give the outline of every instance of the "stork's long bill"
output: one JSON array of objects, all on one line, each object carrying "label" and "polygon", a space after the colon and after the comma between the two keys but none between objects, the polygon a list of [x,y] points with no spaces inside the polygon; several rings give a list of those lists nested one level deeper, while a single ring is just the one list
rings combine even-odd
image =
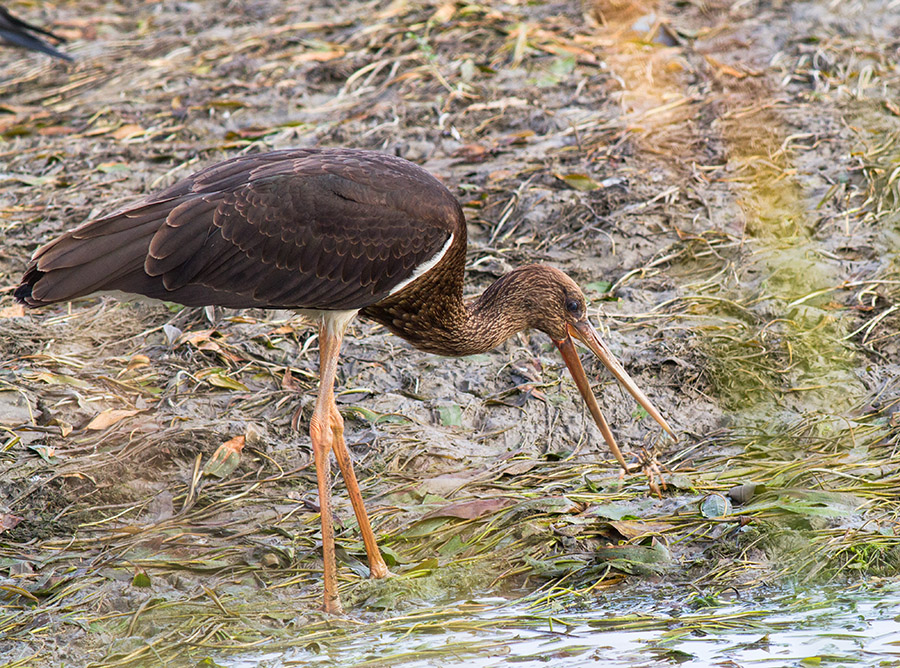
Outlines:
[{"label": "stork's long bill", "polygon": [[574,345],[573,337],[577,338],[591,350],[636,400],[656,421],[667,432],[675,438],[673,431],[656,408],[652,404],[649,399],[628,374],[586,318],[575,325],[567,324],[568,336],[560,341],[554,341],[569,369],[582,396],[611,451],[625,471],[631,471],[622,454],[592,392],[589,381],[581,363]]}]

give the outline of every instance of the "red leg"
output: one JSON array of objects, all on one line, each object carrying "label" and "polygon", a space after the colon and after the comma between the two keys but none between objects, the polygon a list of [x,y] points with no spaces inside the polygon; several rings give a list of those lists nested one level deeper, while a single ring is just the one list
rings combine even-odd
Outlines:
[{"label": "red leg", "polygon": [[330,487],[330,454],[333,449],[346,485],[360,528],[367,553],[372,577],[381,578],[390,575],[376,542],[353,468],[351,457],[343,438],[343,422],[334,399],[334,384],[343,331],[350,319],[338,316],[325,319],[320,323],[319,339],[320,345],[320,387],[310,425],[310,430],[317,476],[322,526],[324,597],[324,610],[337,615],[342,612],[337,586],[337,571]]},{"label": "red leg", "polygon": [[320,325],[320,387],[310,425],[310,431],[317,477],[321,520],[322,549],[323,553],[324,609],[327,613],[340,614],[342,609],[337,588],[337,573],[331,500],[330,454],[334,444],[335,433],[331,425],[334,402],[334,383],[341,340],[341,331],[336,336],[329,333],[327,323]]},{"label": "red leg", "polygon": [[353,467],[351,456],[343,437],[343,421],[335,404],[332,419],[332,428],[334,432],[334,450],[337,461],[346,485],[362,536],[369,562],[371,578],[383,578],[391,575],[385,563],[377,544],[365,507]]},{"label": "red leg", "polygon": [[337,579],[333,519],[331,505],[331,484],[330,467],[331,433],[326,421],[323,426],[314,413],[311,423],[310,430],[313,447],[318,489],[321,520],[321,527],[323,562],[324,598],[323,610],[333,614],[340,614],[342,609],[337,588]]}]

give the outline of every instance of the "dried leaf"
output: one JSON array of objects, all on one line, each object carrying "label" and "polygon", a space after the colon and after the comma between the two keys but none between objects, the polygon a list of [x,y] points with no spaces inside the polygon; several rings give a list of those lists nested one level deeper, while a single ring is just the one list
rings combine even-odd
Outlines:
[{"label": "dried leaf", "polygon": [[87,430],[103,430],[111,426],[125,418],[132,416],[140,411],[129,409],[109,409],[101,412],[90,421],[86,427]]},{"label": "dried leaf", "polygon": [[296,55],[292,58],[294,62],[324,62],[343,57],[345,55],[345,51],[341,49],[332,49],[334,50],[315,51],[311,51]]},{"label": "dried leaf", "polygon": [[249,391],[249,388],[242,383],[220,372],[207,375],[204,379],[212,385],[217,387],[239,391]]},{"label": "dried leaf", "polygon": [[5,318],[20,317],[24,316],[24,306],[21,304],[14,304],[0,309],[0,318]]},{"label": "dried leaf", "polygon": [[90,384],[84,381],[74,377],[62,374],[54,374],[47,372],[40,372],[34,379],[52,385],[67,385],[84,389],[91,388]]},{"label": "dried leaf", "polygon": [[120,140],[134,138],[145,134],[146,130],[138,124],[127,124],[121,126],[109,134],[114,138]]},{"label": "dried leaf", "polygon": [[140,368],[145,366],[149,366],[150,360],[148,356],[142,354],[138,354],[133,356],[129,361],[125,371],[128,372],[134,371],[135,369]]},{"label": "dried leaf", "polygon": [[73,430],[73,426],[66,421],[58,418],[54,418],[49,421],[49,425],[58,427],[60,431],[61,436],[65,437],[69,435]]},{"label": "dried leaf", "polygon": [[479,163],[484,161],[492,155],[489,149],[482,145],[476,143],[472,143],[461,146],[453,153],[453,157],[459,159],[465,163]]},{"label": "dried leaf", "polygon": [[652,534],[658,534],[673,528],[673,525],[665,522],[650,522],[623,520],[609,521],[609,525],[616,529],[625,539],[632,539]]},{"label": "dried leaf", "polygon": [[761,76],[763,72],[756,70],[752,70],[742,71],[727,64],[723,63],[708,55],[703,56],[709,64],[711,66],[716,70],[718,74],[730,76],[737,79],[741,79],[753,76]]},{"label": "dried leaf", "polygon": [[245,107],[246,103],[242,101],[234,99],[221,99],[217,100],[212,100],[208,106],[212,108],[225,109],[240,109]]},{"label": "dried leaf", "polygon": [[0,513],[0,533],[12,529],[20,523],[24,518],[12,514]]},{"label": "dried leaf", "polygon": [[245,444],[245,435],[239,435],[227,441],[219,446],[203,471],[205,475],[214,476],[220,478],[224,478],[231,474],[240,463],[240,456]]},{"label": "dried leaf", "polygon": [[438,7],[438,8],[431,16],[430,21],[435,23],[442,24],[451,20],[455,14],[456,10],[456,4],[453,2],[446,2]]},{"label": "dried leaf", "polygon": [[438,517],[449,517],[463,519],[475,519],[496,512],[515,503],[511,499],[502,497],[496,497],[488,499],[480,499],[469,501],[455,503],[432,511],[423,516],[422,520]]},{"label": "dried leaf", "polygon": [[55,461],[55,448],[45,445],[31,445],[27,448],[38,454],[43,460],[49,462]]}]

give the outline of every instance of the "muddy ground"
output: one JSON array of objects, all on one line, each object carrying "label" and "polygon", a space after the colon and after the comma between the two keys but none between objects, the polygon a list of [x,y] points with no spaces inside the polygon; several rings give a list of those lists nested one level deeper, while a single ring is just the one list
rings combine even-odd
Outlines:
[{"label": "muddy ground", "polygon": [[[897,1],[789,2],[738,1],[493,3],[216,1],[7,3],[11,10],[67,36],[74,65],[8,49],[0,49],[0,660],[8,666],[162,666],[260,646],[329,648],[340,642],[316,608],[321,594],[315,483],[308,437],[288,425],[298,402],[308,420],[317,382],[315,331],[284,313],[190,309],[97,297],[25,314],[11,296],[31,251],[54,235],[230,155],[297,146],[349,146],[381,150],[413,160],[441,178],[462,201],[470,224],[468,288],[475,295],[513,265],[552,262],[583,284],[611,347],[681,436],[671,442],[595,362],[587,363],[601,404],[627,454],[655,450],[671,484],[657,499],[640,474],[622,480],[557,353],[542,334],[521,334],[490,354],[452,361],[422,354],[371,323],[354,323],[341,356],[339,401],[376,532],[398,578],[374,584],[365,578],[364,553],[341,481],[335,488],[348,635],[355,624],[419,606],[500,593],[517,596],[565,590],[586,606],[598,592],[636,580],[706,597],[790,579],[809,582],[893,576],[900,569],[897,387],[900,310],[900,5]],[[215,450],[239,435],[246,443],[236,468],[211,469]]]}]

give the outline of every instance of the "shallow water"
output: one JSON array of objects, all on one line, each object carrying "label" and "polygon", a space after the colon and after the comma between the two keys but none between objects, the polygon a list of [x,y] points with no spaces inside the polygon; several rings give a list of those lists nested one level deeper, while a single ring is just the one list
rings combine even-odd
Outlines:
[{"label": "shallow water", "polygon": [[592,602],[592,610],[550,610],[547,606],[529,607],[493,599],[459,604],[457,616],[448,616],[447,608],[435,609],[443,624],[437,626],[426,615],[412,614],[386,631],[380,622],[373,624],[372,632],[337,640],[327,648],[323,647],[218,660],[221,665],[233,668],[307,666],[401,666],[408,668],[459,665],[486,668],[513,665],[529,668],[560,662],[567,666],[596,666],[619,667],[677,665],[689,668],[712,666],[900,666],[900,587],[895,582],[887,586],[819,589],[808,593],[781,591],[761,599],[718,602],[691,597],[675,600],[669,595],[607,595]]}]

